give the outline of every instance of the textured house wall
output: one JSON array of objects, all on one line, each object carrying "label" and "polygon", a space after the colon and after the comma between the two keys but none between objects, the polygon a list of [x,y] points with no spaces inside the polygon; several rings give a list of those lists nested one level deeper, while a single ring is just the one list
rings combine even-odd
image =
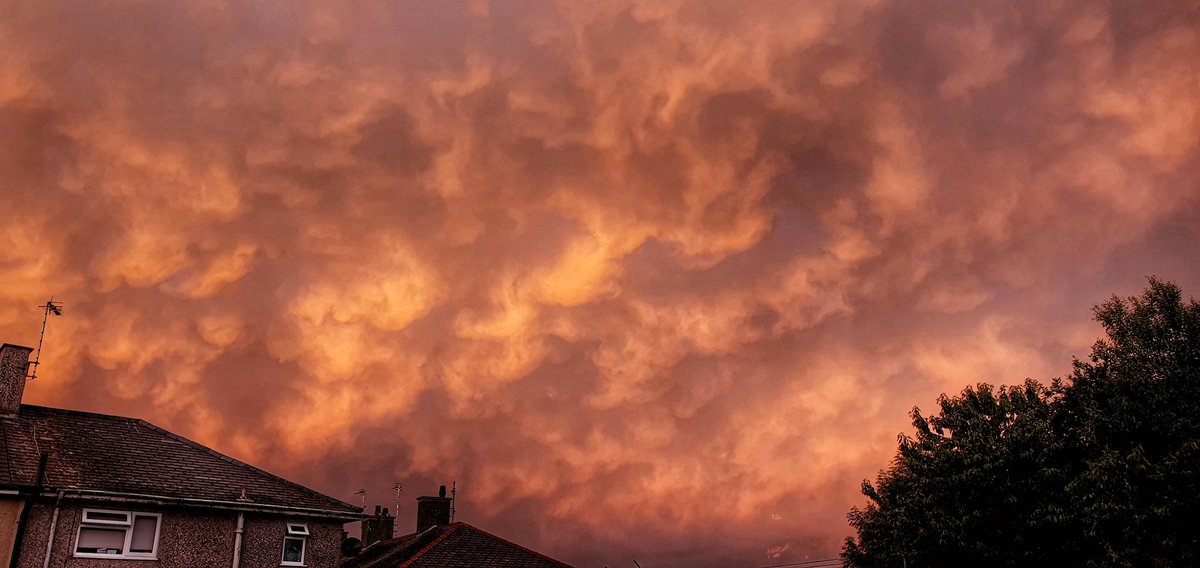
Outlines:
[{"label": "textured house wall", "polygon": [[306,540],[305,557],[305,565],[311,568],[333,568],[340,556],[342,533],[342,525],[338,523],[320,523],[304,519],[282,519],[278,517],[253,517],[246,515],[246,531],[243,538],[242,568],[255,568],[278,567],[281,561],[283,541],[286,531],[286,522],[305,523],[311,534]]},{"label": "textured house wall", "polygon": [[[93,507],[120,510],[163,513],[157,560],[135,560],[74,558],[73,551],[84,505],[72,503],[62,505],[59,515],[50,566],[56,568],[228,568],[232,565],[237,513],[230,511],[199,511],[192,509],[165,509],[139,506],[124,508],[107,505]],[[280,565],[286,522],[302,522],[308,525],[311,534],[306,545],[306,565],[310,568],[333,568],[340,554],[341,525],[337,523],[316,523],[310,520],[255,516],[247,513],[243,532],[242,568],[276,568]],[[53,504],[37,504],[31,510],[19,564],[19,568],[42,568],[53,508]]]},{"label": "textured house wall", "polygon": [[22,543],[19,543],[19,560],[18,567],[23,568],[41,568],[51,515],[53,507],[34,503],[29,512]]},{"label": "textured house wall", "polygon": [[0,504],[0,558],[1,566],[8,566],[11,558],[17,525],[24,502],[18,499],[1,499]]},{"label": "textured house wall", "polygon": [[6,344],[0,345],[0,414],[13,414],[17,412],[22,401],[30,355],[32,348],[4,343]]},{"label": "textured house wall", "polygon": [[[143,507],[124,508],[105,505],[98,508],[162,513],[157,561],[83,558],[74,558],[73,552],[82,513],[83,506],[73,503],[64,505],[60,509],[50,563],[50,567],[97,568],[124,567],[203,568],[230,567],[237,515],[228,513],[208,513],[184,512]],[[20,568],[42,568],[53,509],[53,504],[36,504],[31,512],[20,559]]]}]

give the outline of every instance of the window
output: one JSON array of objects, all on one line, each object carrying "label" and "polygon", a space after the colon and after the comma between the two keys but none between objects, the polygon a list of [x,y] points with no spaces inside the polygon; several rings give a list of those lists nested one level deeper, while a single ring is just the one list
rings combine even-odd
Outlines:
[{"label": "window", "polygon": [[153,513],[84,509],[77,537],[75,557],[132,558],[152,559],[156,558],[161,518],[161,514]]},{"label": "window", "polygon": [[287,523],[283,546],[282,560],[281,564],[285,566],[304,566],[304,557],[306,537],[310,534],[306,525],[297,523]]}]

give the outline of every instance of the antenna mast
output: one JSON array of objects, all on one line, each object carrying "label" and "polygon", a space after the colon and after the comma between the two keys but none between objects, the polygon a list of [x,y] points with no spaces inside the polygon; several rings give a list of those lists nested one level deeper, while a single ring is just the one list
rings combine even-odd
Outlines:
[{"label": "antenna mast", "polygon": [[365,498],[367,492],[365,488],[355,492],[355,495],[360,495],[360,509],[365,513]]},{"label": "antenna mast", "polygon": [[[403,490],[403,485],[400,481],[393,484],[393,489],[395,493],[395,506],[393,516],[397,519],[399,517],[400,505],[400,496]],[[392,537],[396,536],[396,529],[393,523],[393,532]]]},{"label": "antenna mast", "polygon": [[456,511],[455,503],[456,493],[456,481],[452,481],[451,497],[450,506],[450,521],[454,522],[455,515]]},{"label": "antenna mast", "polygon": [[40,354],[42,350],[48,319],[51,314],[58,316],[62,316],[62,302],[55,302],[52,297],[43,305],[37,307],[44,309],[44,316],[38,343],[38,347],[33,360],[30,364],[31,371],[27,378],[30,380],[36,379],[38,366],[40,362]]}]

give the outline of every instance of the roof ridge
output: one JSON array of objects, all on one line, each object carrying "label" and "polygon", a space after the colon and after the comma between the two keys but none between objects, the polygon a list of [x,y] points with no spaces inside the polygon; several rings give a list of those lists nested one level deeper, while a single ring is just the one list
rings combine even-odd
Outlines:
[{"label": "roof ridge", "polygon": [[464,522],[459,521],[451,524],[465,526],[467,528],[492,538],[503,542],[514,547],[542,558],[553,563],[561,566],[564,568],[572,568],[571,566],[534,550],[525,547],[521,545],[503,538],[484,530]]},{"label": "roof ridge", "polygon": [[99,418],[134,425],[139,425],[157,434],[185,444],[185,446],[198,450],[263,477],[298,490],[309,496],[319,498],[335,507],[344,509],[348,512],[361,513],[362,509],[351,504],[294,482],[230,456],[164,428],[142,418],[124,417],[118,414],[106,414],[99,412],[77,411],[77,409],[35,405],[19,405],[40,412],[55,414],[80,415],[84,417]]},{"label": "roof ridge", "polygon": [[207,453],[213,456],[237,466],[244,468],[269,479],[296,488],[313,496],[319,497],[341,507],[345,507],[349,511],[362,513],[360,508],[297,483],[286,479],[247,463],[217,451],[202,444],[160,427],[143,419],[129,419],[136,421],[136,423],[155,432],[181,442],[190,447]]},{"label": "roof ridge", "polygon": [[[371,568],[381,566],[386,566],[389,561],[397,560],[402,562],[406,557],[404,552],[422,548],[422,539],[439,528],[436,525],[421,532],[416,532],[406,535],[376,542],[364,548],[356,559],[363,559],[369,554],[376,552],[376,547],[383,550],[373,557],[357,563],[352,560],[348,563],[338,564],[342,566],[364,568]],[[431,540],[436,537],[426,539]]]},{"label": "roof ridge", "polygon": [[[131,423],[135,423],[141,420],[137,418],[97,412],[35,405],[22,403],[20,407],[33,409],[41,411],[49,411],[52,413],[78,415],[95,417]],[[17,415],[18,417],[22,414],[18,411]]]},{"label": "roof ridge", "polygon": [[440,535],[420,550],[397,568],[406,568],[410,566],[423,555],[429,551],[456,531],[461,527],[463,523],[451,523]]}]

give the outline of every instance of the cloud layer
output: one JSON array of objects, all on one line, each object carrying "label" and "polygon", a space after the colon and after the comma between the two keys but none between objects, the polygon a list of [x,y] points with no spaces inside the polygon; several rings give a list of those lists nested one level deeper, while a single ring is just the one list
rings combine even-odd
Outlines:
[{"label": "cloud layer", "polygon": [[454,478],[461,485],[460,518],[581,566],[748,566],[836,555],[860,481],[887,464],[908,409],[977,381],[1008,383],[1063,374],[1097,335],[1087,309],[1112,293],[1134,294],[1150,273],[1200,290],[1194,243],[1200,242],[1200,6],[1184,1],[1135,6],[1089,2],[587,2],[404,2],[333,5],[327,2],[47,3],[12,0],[0,14],[0,186],[6,213],[0,228],[0,329],[6,342],[36,343],[40,303],[51,293],[66,303],[66,316],[52,320],[41,374],[26,401],[139,416],[347,500],[365,486],[370,502],[390,503],[393,481],[421,495]]}]

